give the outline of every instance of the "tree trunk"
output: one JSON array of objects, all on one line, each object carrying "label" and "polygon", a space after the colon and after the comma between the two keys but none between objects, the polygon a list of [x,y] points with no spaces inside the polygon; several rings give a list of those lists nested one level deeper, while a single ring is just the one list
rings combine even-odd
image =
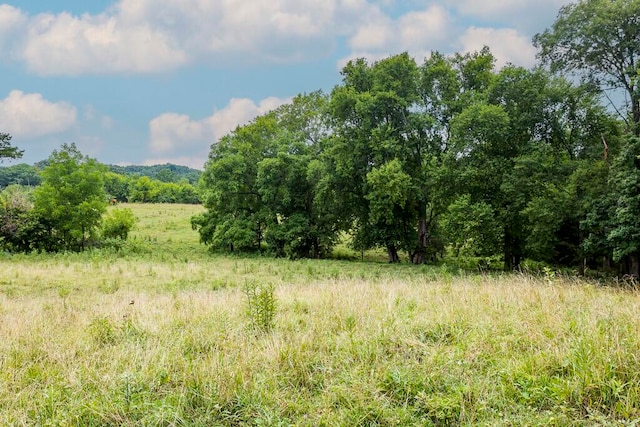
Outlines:
[{"label": "tree trunk", "polygon": [[416,250],[411,258],[414,264],[422,264],[426,263],[426,252],[428,245],[429,238],[428,233],[428,229],[427,222],[426,218],[420,218],[418,222],[418,237],[417,246]]},{"label": "tree trunk", "polygon": [[520,243],[514,235],[510,231],[507,227],[505,227],[504,234],[504,271],[512,271],[519,268],[521,263],[522,257],[522,253]]},{"label": "tree trunk", "polygon": [[640,136],[640,99],[636,96],[635,95],[632,99],[632,105],[633,127],[633,131],[635,136]]},{"label": "tree trunk", "polygon": [[395,245],[389,244],[387,245],[388,259],[389,263],[399,263],[399,258],[398,254],[397,249]]},{"label": "tree trunk", "polygon": [[320,258],[320,254],[318,238],[313,238],[313,244],[312,242],[313,250],[313,257],[314,259],[318,259]]},{"label": "tree trunk", "polygon": [[259,221],[257,221],[256,235],[257,245],[257,249],[260,253],[261,250],[262,238],[262,231],[261,222]]},{"label": "tree trunk", "polygon": [[504,271],[512,271],[514,267],[513,260],[513,255],[510,236],[509,232],[505,228],[504,235],[504,240],[503,244],[504,250]]},{"label": "tree trunk", "polygon": [[636,253],[629,256],[629,274],[636,278],[640,278],[640,254]]}]

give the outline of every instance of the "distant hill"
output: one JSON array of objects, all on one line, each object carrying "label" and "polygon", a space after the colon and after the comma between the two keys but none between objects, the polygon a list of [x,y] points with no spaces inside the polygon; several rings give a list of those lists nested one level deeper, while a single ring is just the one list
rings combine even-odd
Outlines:
[{"label": "distant hill", "polygon": [[197,184],[202,172],[198,170],[183,166],[168,163],[161,165],[145,166],[133,165],[125,166],[111,165],[107,165],[112,172],[127,176],[146,176],[164,182],[176,182],[185,179],[193,185]]}]

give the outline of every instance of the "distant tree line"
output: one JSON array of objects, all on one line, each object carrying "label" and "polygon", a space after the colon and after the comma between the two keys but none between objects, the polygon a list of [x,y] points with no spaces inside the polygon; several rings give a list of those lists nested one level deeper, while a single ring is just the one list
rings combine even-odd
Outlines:
[{"label": "distant tree line", "polygon": [[[421,65],[405,53],[374,62],[356,58],[342,69],[342,82],[328,94],[317,92],[305,95],[234,130],[212,146],[202,179],[202,198],[207,211],[191,220],[203,242],[221,251],[265,251],[288,257],[325,257],[343,234],[349,235],[354,249],[385,248],[390,262],[399,262],[403,253],[413,263],[429,262],[445,251],[455,256],[501,256],[506,270],[517,268],[524,258],[569,266],[612,269],[640,275],[640,58],[640,4],[636,1],[584,0],[562,8],[553,27],[535,37],[542,66],[529,69],[508,65],[498,70],[489,48],[470,54],[445,55],[434,51]],[[603,95],[610,87],[627,93],[627,103],[614,114],[602,104]]]},{"label": "distant tree line", "polygon": [[182,179],[177,182],[166,182],[146,176],[127,176],[112,172],[105,172],[104,179],[105,189],[109,198],[114,198],[120,202],[157,203],[175,203],[198,204],[201,202],[197,188],[185,179]]},{"label": "distant tree line", "polygon": [[[104,169],[104,178],[105,190],[109,199],[114,198],[121,202],[164,203],[178,203],[197,204],[201,202],[196,188],[201,172],[187,167],[170,164],[150,166],[121,166],[107,165]],[[41,172],[50,164],[50,160],[45,160],[34,165],[20,164],[0,168],[0,189],[13,184],[36,187],[42,183]]]},{"label": "distant tree line", "polygon": [[139,177],[146,176],[155,180],[167,183],[176,183],[185,181],[193,185],[197,185],[201,175],[201,171],[184,166],[167,163],[167,164],[147,166],[133,165],[126,166],[112,165],[107,165],[110,171],[121,175]]}]

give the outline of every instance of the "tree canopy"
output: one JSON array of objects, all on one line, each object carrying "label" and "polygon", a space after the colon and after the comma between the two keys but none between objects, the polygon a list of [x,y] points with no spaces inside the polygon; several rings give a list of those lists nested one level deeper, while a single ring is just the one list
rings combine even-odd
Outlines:
[{"label": "tree canopy", "polygon": [[622,89],[626,95],[626,106],[628,114],[623,116],[637,137],[640,133],[640,0],[581,0],[561,8],[557,18],[552,27],[535,36],[534,43],[539,49],[539,57],[543,62],[551,65],[552,70],[575,72],[604,90],[613,89]]},{"label": "tree canopy", "polygon": [[49,237],[47,250],[53,250],[61,247],[65,249],[76,250],[85,248],[89,240],[96,235],[98,227],[106,210],[106,194],[104,188],[103,175],[106,168],[93,159],[83,156],[74,144],[63,144],[60,150],[55,150],[49,158],[49,165],[42,172],[43,183],[34,190],[34,203],[36,212],[40,217]]}]

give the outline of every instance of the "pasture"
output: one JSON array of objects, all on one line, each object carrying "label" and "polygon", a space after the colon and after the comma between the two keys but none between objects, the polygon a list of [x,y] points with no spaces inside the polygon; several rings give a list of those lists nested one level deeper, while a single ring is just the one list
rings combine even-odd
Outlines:
[{"label": "pasture", "polygon": [[129,244],[121,250],[95,250],[77,254],[0,255],[0,425],[103,426],[325,426],[632,425],[640,419],[640,294],[633,290],[602,286],[570,277],[455,273],[451,268],[350,261],[285,260],[256,257],[236,257],[209,254],[190,227],[189,218],[203,207],[182,205],[128,205],[140,220]]}]

